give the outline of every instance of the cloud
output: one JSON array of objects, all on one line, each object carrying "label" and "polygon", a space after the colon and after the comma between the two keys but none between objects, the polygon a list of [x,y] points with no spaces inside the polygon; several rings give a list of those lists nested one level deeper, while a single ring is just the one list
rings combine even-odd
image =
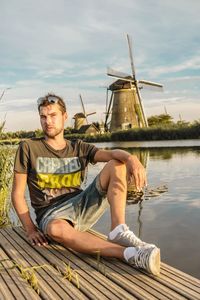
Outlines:
[{"label": "cloud", "polygon": [[157,67],[152,70],[151,69],[151,73],[153,73],[153,76],[156,77],[159,75],[165,74],[167,73],[171,75],[171,73],[180,72],[180,71],[189,70],[200,70],[200,55],[198,55],[193,57],[181,62],[181,63],[174,65],[174,64],[170,66],[165,66]]},{"label": "cloud", "polygon": [[[12,86],[11,90],[6,93],[0,106],[0,118],[8,111],[8,128],[15,130],[17,124],[26,128],[34,126],[34,122],[27,122],[25,111],[30,118],[34,111],[33,107],[38,97],[51,91],[62,95],[66,100],[70,99],[70,110],[73,114],[79,106],[78,94],[83,94],[86,103],[92,110],[92,105],[100,111],[104,111],[105,97],[105,90],[98,87],[108,85],[113,79],[106,77],[106,67],[109,66],[117,70],[127,73],[131,73],[126,36],[126,32],[130,34],[133,40],[133,54],[137,78],[160,82],[164,84],[164,94],[148,91],[142,91],[144,105],[150,114],[161,109],[164,104],[170,105],[174,114],[179,110],[185,109],[186,118],[191,118],[191,110],[184,105],[191,104],[194,109],[194,116],[200,108],[199,96],[200,88],[199,82],[200,72],[200,54],[199,50],[200,34],[197,29],[200,25],[199,11],[200,5],[199,0],[192,0],[192,4],[185,0],[169,0],[164,2],[156,0],[145,1],[127,0],[109,0],[103,4],[96,0],[73,1],[65,0],[48,0],[48,8],[45,2],[28,0],[2,0],[0,15],[0,91],[7,87]],[[12,115],[18,109],[18,115],[23,122],[19,123]],[[103,117],[98,114],[91,117],[99,119]]]}]

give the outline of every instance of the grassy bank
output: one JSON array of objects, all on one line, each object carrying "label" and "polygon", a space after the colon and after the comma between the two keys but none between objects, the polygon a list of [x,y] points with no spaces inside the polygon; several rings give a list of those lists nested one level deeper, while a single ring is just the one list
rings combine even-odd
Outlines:
[{"label": "grassy bank", "polygon": [[191,126],[179,127],[176,126],[172,127],[154,127],[144,128],[132,129],[124,131],[120,131],[93,136],[87,135],[74,134],[66,135],[66,138],[70,139],[77,138],[81,138],[88,142],[99,142],[122,141],[149,141],[166,140],[199,139],[200,137],[200,124],[196,124]]}]

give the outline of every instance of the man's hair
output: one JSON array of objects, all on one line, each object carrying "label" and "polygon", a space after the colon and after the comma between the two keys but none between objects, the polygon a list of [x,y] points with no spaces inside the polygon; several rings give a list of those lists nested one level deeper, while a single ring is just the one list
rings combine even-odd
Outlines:
[{"label": "man's hair", "polygon": [[[61,97],[56,95],[52,93],[49,93],[43,97],[39,98],[38,101],[38,111],[40,111],[40,107],[45,106],[52,105],[50,104],[55,104],[55,103],[58,104],[59,107],[62,113],[65,113],[66,111],[66,105],[64,101]],[[55,102],[54,102],[54,98],[55,98]]]}]

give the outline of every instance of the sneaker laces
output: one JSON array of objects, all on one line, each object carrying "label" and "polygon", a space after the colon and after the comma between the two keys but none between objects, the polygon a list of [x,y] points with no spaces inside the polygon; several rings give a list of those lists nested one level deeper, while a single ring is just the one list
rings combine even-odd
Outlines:
[{"label": "sneaker laces", "polygon": [[124,231],[120,233],[120,237],[126,238],[131,241],[134,245],[135,247],[140,246],[145,246],[146,244],[145,242],[141,242],[143,241],[141,240],[127,227],[128,228]]},{"label": "sneaker laces", "polygon": [[134,257],[133,259],[134,261],[134,265],[137,267],[149,270],[149,258],[151,253],[153,249],[154,248],[147,248],[149,249],[145,248],[146,249],[137,247],[137,252]]}]

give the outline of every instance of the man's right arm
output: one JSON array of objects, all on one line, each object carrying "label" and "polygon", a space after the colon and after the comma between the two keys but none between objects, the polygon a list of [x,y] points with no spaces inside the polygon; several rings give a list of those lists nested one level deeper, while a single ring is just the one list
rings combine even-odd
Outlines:
[{"label": "man's right arm", "polygon": [[29,210],[26,201],[24,194],[25,196],[25,191],[27,180],[27,174],[18,173],[14,173],[13,187],[12,192],[12,202],[18,216],[26,232],[28,239],[30,240],[33,245],[44,245],[48,242],[47,241],[42,233],[38,230],[36,226],[33,222],[30,216]]}]

